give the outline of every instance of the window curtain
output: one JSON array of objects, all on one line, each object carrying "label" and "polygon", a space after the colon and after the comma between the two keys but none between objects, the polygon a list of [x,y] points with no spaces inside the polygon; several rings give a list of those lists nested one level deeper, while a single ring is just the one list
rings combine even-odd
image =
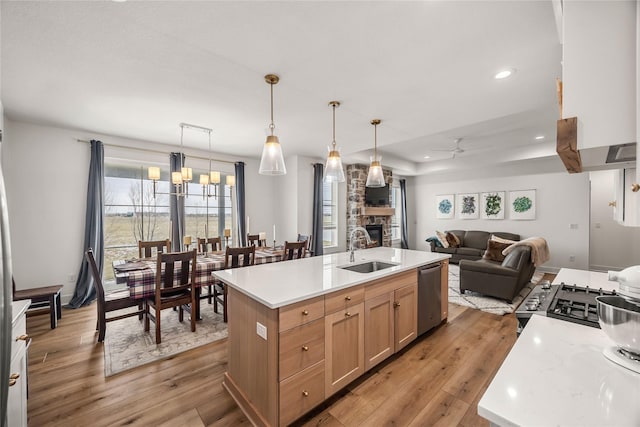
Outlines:
[{"label": "window curtain", "polygon": [[408,249],[408,240],[407,217],[406,189],[406,179],[399,179],[400,186],[401,220],[401,248]]},{"label": "window curtain", "polygon": [[170,212],[171,230],[169,238],[171,239],[171,250],[175,252],[181,251],[184,232],[184,220],[185,204],[184,197],[178,197],[175,193],[176,193],[174,185],[171,182],[172,172],[181,172],[181,170],[184,165],[185,157],[183,153],[177,152],[172,152],[170,155],[170,172],[169,176],[170,182],[170,193],[173,193],[169,198],[170,204]]},{"label": "window curtain", "polygon": [[245,199],[245,181],[244,170],[245,162],[237,162],[235,165],[236,191],[237,219],[238,246],[247,246],[245,223],[246,212]]},{"label": "window curtain", "polygon": [[312,247],[311,249],[314,256],[323,255],[323,220],[322,216],[323,210],[322,203],[323,205],[323,164],[317,163],[313,165],[314,176],[313,181],[313,205],[312,228],[313,237],[312,240]]},{"label": "window curtain", "polygon": [[[98,269],[101,276],[104,268],[104,172],[104,149],[101,141],[90,140],[91,154],[88,183],[85,225],[84,247],[83,251],[89,248],[93,248]],[[73,297],[69,303],[69,307],[78,308],[91,302],[96,298],[96,286],[83,252],[81,265],[76,283]]]}]

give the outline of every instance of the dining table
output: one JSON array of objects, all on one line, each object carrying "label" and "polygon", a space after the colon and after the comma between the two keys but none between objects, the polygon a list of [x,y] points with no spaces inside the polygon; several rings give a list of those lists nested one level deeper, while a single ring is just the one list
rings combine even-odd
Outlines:
[{"label": "dining table", "polygon": [[[155,295],[155,290],[157,263],[157,257],[139,258],[113,261],[113,267],[117,283],[124,283],[128,286],[131,297],[135,299],[144,299]],[[196,278],[195,283],[198,290],[204,286],[213,285],[216,281],[211,272],[224,269],[225,263],[225,250],[198,254],[196,262]],[[283,254],[283,247],[256,247],[255,253],[254,264],[263,264],[281,261]],[[176,282],[181,275],[181,268],[177,264],[174,274]]]}]

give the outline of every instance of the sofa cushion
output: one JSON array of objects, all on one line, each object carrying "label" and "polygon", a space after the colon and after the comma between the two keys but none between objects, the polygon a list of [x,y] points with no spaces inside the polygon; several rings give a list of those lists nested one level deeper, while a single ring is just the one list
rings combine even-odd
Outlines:
[{"label": "sofa cushion", "polygon": [[443,248],[448,248],[449,246],[449,244],[446,238],[446,234],[442,232],[438,231],[436,231],[436,233],[437,237],[441,244]]},{"label": "sofa cushion", "polygon": [[511,243],[505,243],[491,239],[487,240],[487,248],[483,255],[483,259],[494,261],[501,262],[506,258],[502,253],[505,248],[511,245]]},{"label": "sofa cushion", "polygon": [[[493,232],[492,235],[500,238],[512,241],[517,241],[521,240],[519,234],[510,233],[506,232]],[[493,239],[496,240],[498,239]]]},{"label": "sofa cushion", "polygon": [[464,230],[448,230],[447,232],[454,234],[458,239],[459,243],[459,246],[463,247],[468,245],[464,242],[464,238],[466,231]]},{"label": "sofa cushion", "polygon": [[443,248],[436,248],[436,251],[440,253],[454,254],[458,253],[456,252],[461,248],[447,248],[441,247]]},{"label": "sofa cushion", "polygon": [[473,248],[463,247],[459,247],[461,248],[457,248],[457,252],[456,253],[460,255],[466,255],[480,257],[482,256],[482,250],[477,249]]},{"label": "sofa cushion", "polygon": [[525,246],[518,246],[506,256],[502,263],[502,267],[507,267],[513,269],[517,269],[521,263],[521,259],[524,257],[530,257],[530,248]]},{"label": "sofa cushion", "polygon": [[485,249],[490,236],[490,232],[480,231],[475,231],[471,230],[466,232],[463,239],[464,243],[463,246],[476,249],[483,250]]},{"label": "sofa cushion", "polygon": [[446,232],[446,236],[447,244],[448,242],[450,248],[456,248],[460,247],[460,241],[458,237],[454,234],[450,232]]}]

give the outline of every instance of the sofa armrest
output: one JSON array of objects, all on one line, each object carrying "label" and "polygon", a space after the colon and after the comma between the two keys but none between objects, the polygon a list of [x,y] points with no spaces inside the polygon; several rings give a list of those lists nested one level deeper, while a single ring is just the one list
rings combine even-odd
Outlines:
[{"label": "sofa armrest", "polygon": [[463,270],[494,275],[498,275],[512,277],[517,277],[519,273],[518,269],[514,269],[482,260],[475,261],[465,260],[460,260],[459,267],[461,271]]}]

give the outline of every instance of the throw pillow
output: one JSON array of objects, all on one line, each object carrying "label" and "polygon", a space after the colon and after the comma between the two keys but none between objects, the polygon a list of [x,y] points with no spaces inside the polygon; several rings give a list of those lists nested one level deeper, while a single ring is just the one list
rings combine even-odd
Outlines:
[{"label": "throw pillow", "polygon": [[426,241],[429,243],[433,242],[434,243],[436,247],[443,247],[438,238],[439,237],[433,236],[426,238]]},{"label": "throw pillow", "polygon": [[447,232],[445,236],[450,248],[458,248],[460,245],[460,241],[458,237],[454,234],[450,232]]},{"label": "throw pillow", "polygon": [[516,243],[516,241],[502,238],[499,237],[494,235],[491,235],[490,240],[491,240],[502,243],[507,243],[511,244]]},{"label": "throw pillow", "polygon": [[438,239],[442,245],[443,248],[448,248],[449,246],[448,242],[444,233],[437,231],[436,230],[436,234],[438,238]]},{"label": "throw pillow", "polygon": [[488,260],[494,261],[501,262],[505,259],[505,255],[502,254],[502,251],[513,243],[503,243],[495,240],[489,239],[487,243],[487,248],[483,255],[483,259]]}]

